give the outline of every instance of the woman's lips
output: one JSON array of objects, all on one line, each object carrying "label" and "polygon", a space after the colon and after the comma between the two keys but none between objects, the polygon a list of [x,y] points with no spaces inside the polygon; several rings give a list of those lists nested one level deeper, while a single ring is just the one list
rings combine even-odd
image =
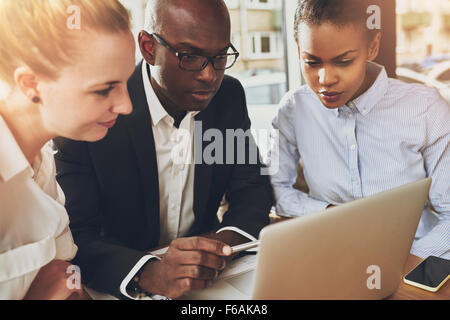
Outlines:
[{"label": "woman's lips", "polygon": [[323,91],[319,93],[321,98],[325,101],[329,103],[332,103],[338,101],[341,97],[343,93],[344,92],[331,92]]},{"label": "woman's lips", "polygon": [[100,125],[104,127],[110,129],[108,128],[112,128],[115,125],[116,121],[116,119],[113,120],[108,122],[97,123]]}]

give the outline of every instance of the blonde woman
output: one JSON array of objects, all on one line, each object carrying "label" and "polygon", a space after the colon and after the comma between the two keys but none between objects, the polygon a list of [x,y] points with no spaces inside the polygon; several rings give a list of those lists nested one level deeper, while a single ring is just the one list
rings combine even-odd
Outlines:
[{"label": "blonde woman", "polygon": [[127,89],[127,80],[135,69],[134,52],[135,48],[127,10],[116,0],[0,0],[0,98],[0,299],[66,299],[82,292],[75,273],[69,262],[77,252],[69,227],[69,220],[64,207],[65,197],[55,179],[55,169],[52,151],[48,142],[59,135],[74,140],[97,141],[105,136],[119,115],[129,114],[132,109]]}]

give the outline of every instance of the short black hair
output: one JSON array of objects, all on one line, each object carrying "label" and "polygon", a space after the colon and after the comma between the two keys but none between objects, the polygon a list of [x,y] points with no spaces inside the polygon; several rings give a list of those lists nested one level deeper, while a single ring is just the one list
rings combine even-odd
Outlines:
[{"label": "short black hair", "polygon": [[299,24],[302,22],[312,25],[319,25],[326,22],[340,26],[351,24],[365,28],[369,40],[372,40],[379,31],[378,29],[370,30],[367,26],[368,15],[367,10],[370,5],[375,3],[378,1],[370,0],[300,0],[296,10],[294,26],[294,32],[295,40],[298,41],[299,29]]}]

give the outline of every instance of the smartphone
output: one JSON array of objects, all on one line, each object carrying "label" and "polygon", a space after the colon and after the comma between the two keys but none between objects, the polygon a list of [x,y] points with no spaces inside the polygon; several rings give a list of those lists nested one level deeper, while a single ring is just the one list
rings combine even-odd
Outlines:
[{"label": "smartphone", "polygon": [[445,259],[433,256],[429,256],[423,261],[419,264],[411,271],[404,277],[404,282],[410,285],[412,285],[428,291],[434,292],[438,291],[441,286],[450,278],[450,260]]}]

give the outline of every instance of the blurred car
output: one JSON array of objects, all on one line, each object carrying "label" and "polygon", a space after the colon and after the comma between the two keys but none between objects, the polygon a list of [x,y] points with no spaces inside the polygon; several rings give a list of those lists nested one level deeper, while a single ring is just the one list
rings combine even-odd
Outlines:
[{"label": "blurred car", "polygon": [[428,70],[441,63],[450,60],[450,55],[448,54],[443,54],[441,55],[434,55],[426,57],[421,63],[421,65],[424,70]]},{"label": "blurred car", "polygon": [[429,71],[427,75],[431,78],[443,83],[447,85],[448,87],[450,84],[450,61],[444,61],[432,67],[430,71]]},{"label": "blurred car", "polygon": [[398,67],[403,68],[409,69],[420,73],[423,73],[425,69],[423,65],[421,63],[417,62],[406,62],[408,63],[403,63],[399,65],[398,66]]},{"label": "blurred car", "polygon": [[[418,83],[433,87],[437,89],[446,101],[450,102],[450,89],[449,85],[436,79],[431,77],[430,73],[426,74],[420,73],[407,68],[399,67],[396,70],[397,75],[397,79],[401,80],[408,83]],[[442,75],[442,73],[439,73],[438,76]],[[445,70],[443,74],[445,76]]]}]

